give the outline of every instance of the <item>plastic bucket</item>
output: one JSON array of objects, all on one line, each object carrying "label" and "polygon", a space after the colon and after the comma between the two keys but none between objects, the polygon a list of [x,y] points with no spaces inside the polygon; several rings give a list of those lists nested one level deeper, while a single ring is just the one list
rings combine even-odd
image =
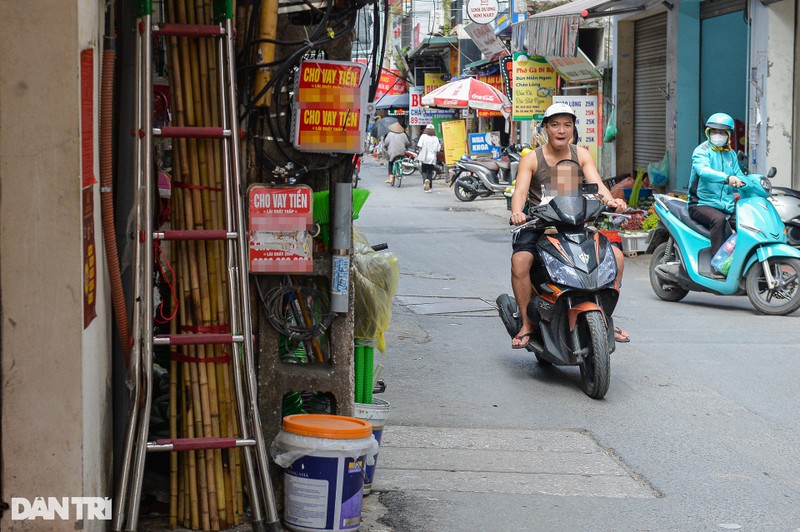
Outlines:
[{"label": "plastic bucket", "polygon": [[284,417],[280,432],[273,442],[271,452],[276,464],[284,469],[284,525],[291,530],[301,532],[356,530],[360,527],[363,496],[364,468],[367,461],[377,449],[377,443],[373,437],[371,424],[367,421],[349,417],[324,414],[299,414]]},{"label": "plastic bucket", "polygon": [[[385,424],[388,417],[389,406],[389,402],[378,398],[373,398],[371,405],[358,403],[355,404],[355,417],[360,419],[369,421],[372,425],[372,432],[379,446]],[[366,476],[363,489],[364,494],[368,494],[371,490],[377,463],[378,449],[376,449],[372,462],[366,466]]]}]

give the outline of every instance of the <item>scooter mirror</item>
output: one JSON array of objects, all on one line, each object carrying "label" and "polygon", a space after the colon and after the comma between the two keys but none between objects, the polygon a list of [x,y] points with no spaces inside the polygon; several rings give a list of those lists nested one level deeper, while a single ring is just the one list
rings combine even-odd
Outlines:
[{"label": "scooter mirror", "polygon": [[767,176],[768,178],[772,178],[776,175],[777,171],[775,167],[771,167],[768,171]]},{"label": "scooter mirror", "polygon": [[599,191],[599,186],[595,183],[584,183],[580,185],[580,192],[583,194],[597,194]]}]

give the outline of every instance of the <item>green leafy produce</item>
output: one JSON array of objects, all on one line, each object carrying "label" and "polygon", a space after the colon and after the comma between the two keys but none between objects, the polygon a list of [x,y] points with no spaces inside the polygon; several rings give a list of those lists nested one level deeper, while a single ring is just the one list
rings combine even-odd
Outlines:
[{"label": "green leafy produce", "polygon": [[640,167],[637,171],[633,187],[632,188],[628,203],[632,207],[637,207],[638,203],[640,190],[642,186],[644,175],[644,169]]},{"label": "green leafy produce", "polygon": [[645,218],[642,224],[642,229],[646,231],[652,230],[656,228],[658,224],[659,220],[658,214],[653,213],[655,214],[651,214]]}]

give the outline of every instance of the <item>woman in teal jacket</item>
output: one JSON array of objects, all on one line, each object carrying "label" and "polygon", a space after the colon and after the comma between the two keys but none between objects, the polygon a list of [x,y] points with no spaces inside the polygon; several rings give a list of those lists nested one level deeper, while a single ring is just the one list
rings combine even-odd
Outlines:
[{"label": "woman in teal jacket", "polygon": [[[689,213],[691,218],[709,228],[711,240],[711,256],[715,254],[732,233],[728,220],[734,213],[734,189],[743,186],[745,177],[738,162],[738,156],[730,147],[730,137],[734,129],[733,119],[725,113],[715,113],[707,120],[705,132],[707,139],[694,150],[692,157],[692,168],[689,184]],[[717,271],[716,276],[725,276]]]}]

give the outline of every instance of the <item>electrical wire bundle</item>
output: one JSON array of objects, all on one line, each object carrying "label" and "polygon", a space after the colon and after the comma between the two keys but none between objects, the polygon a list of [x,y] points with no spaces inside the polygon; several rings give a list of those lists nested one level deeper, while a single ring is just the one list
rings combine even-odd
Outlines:
[{"label": "electrical wire bundle", "polygon": [[[264,181],[283,182],[303,176],[310,172],[352,165],[351,155],[310,153],[299,152],[291,144],[292,102],[295,80],[301,61],[309,59],[327,59],[332,50],[341,50],[337,43],[344,40],[349,43],[353,35],[365,22],[365,18],[359,16],[359,9],[372,7],[373,21],[384,21],[383,27],[373,24],[371,49],[369,53],[369,84],[368,97],[371,102],[376,92],[384,53],[388,6],[388,0],[352,0],[343,8],[336,7],[332,0],[322,9],[307,1],[308,10],[282,17],[277,27],[285,33],[303,31],[301,41],[259,38],[259,27],[264,1],[254,0],[237,60],[238,70],[237,76],[242,108],[242,122],[247,124],[249,146],[253,150],[258,167],[264,170],[262,177]],[[260,62],[260,45],[264,43],[272,44],[284,55],[271,62]],[[257,92],[254,88],[256,75],[265,69],[270,72],[270,79]],[[267,106],[258,105],[266,96],[269,100]],[[292,22],[305,25],[292,27]]]},{"label": "electrical wire bundle", "polygon": [[330,325],[335,315],[330,310],[326,294],[316,288],[298,285],[285,284],[271,289],[263,293],[259,287],[259,293],[268,318],[275,330],[285,337],[294,340],[305,341],[312,340],[321,335]]}]

